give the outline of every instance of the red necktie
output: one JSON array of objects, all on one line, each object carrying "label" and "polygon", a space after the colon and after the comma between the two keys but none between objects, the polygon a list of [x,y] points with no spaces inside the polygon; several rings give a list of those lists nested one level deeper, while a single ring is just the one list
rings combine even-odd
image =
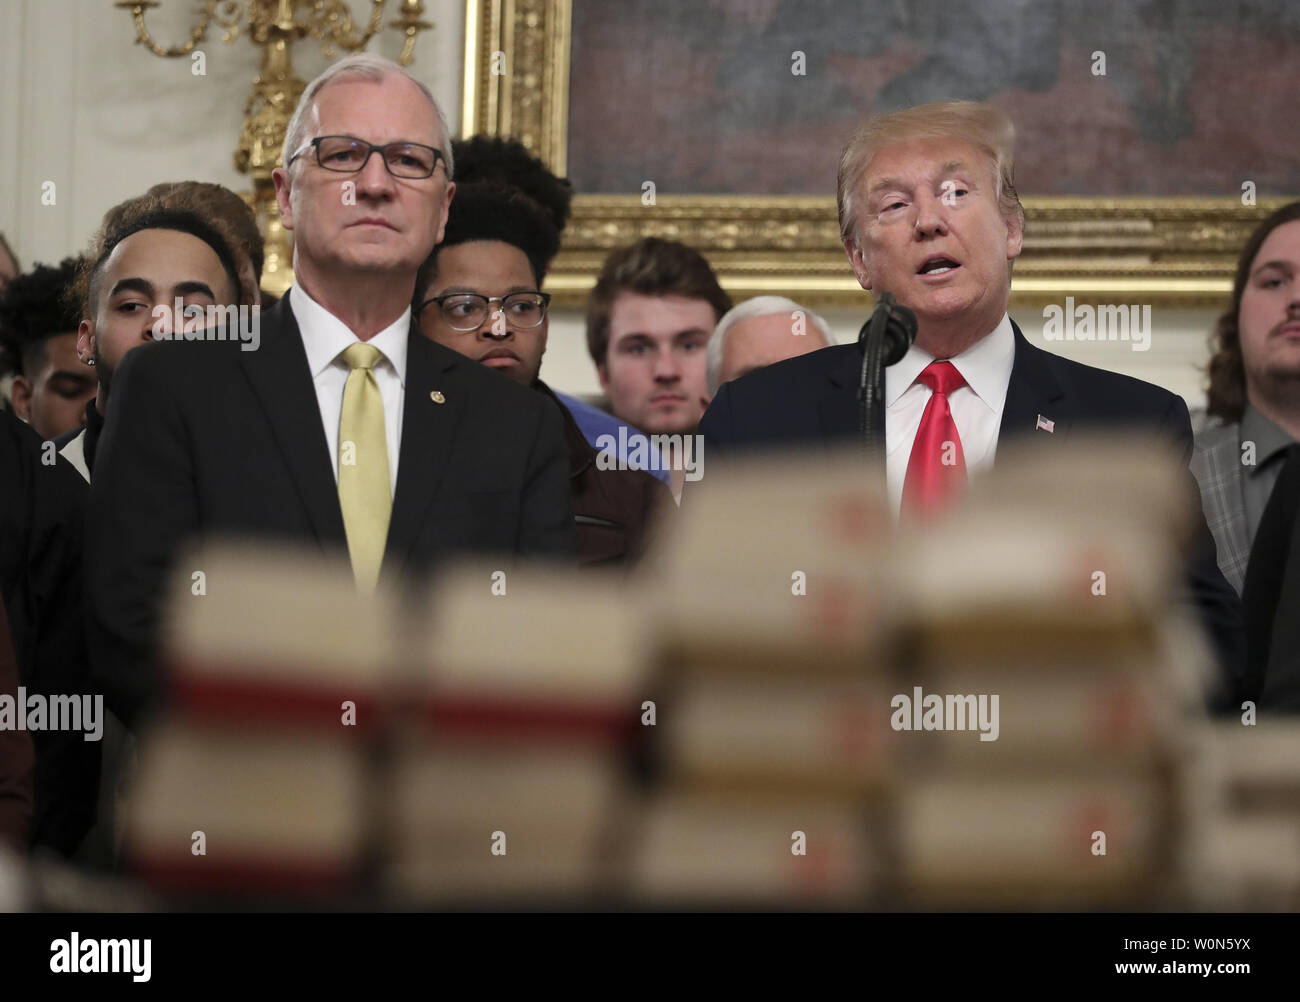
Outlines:
[{"label": "red necktie", "polygon": [[966,384],[962,374],[948,361],[934,361],[919,374],[918,380],[931,388],[932,394],[923,413],[910,456],[904,483],[902,510],[903,515],[932,516],[943,511],[964,486],[966,478],[964,455],[957,429],[950,410],[948,395]]}]

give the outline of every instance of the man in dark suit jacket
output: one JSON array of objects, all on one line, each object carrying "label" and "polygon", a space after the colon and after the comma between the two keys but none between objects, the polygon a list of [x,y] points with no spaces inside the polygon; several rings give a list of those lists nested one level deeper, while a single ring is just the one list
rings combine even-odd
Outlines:
[{"label": "man in dark suit jacket", "polygon": [[282,219],[296,233],[295,286],[262,320],[259,337],[241,340],[198,340],[144,345],[126,356],[116,376],[92,487],[88,560],[92,599],[93,658],[111,707],[131,726],[156,695],[156,633],[159,592],[181,546],[190,538],[231,535],[314,541],[326,549],[347,546],[360,586],[371,587],[377,573],[424,572],[455,553],[569,557],[575,549],[566,455],[559,414],[547,400],[422,337],[409,312],[417,270],[441,234],[452,193],[441,112],[427,91],[390,62],[364,54],[337,62],[306,89],[286,135],[285,165],[275,175]]},{"label": "man in dark suit jacket", "polygon": [[[888,370],[876,417],[884,431],[888,495],[896,512],[923,515],[940,503],[969,469],[988,468],[1004,435],[1037,435],[1064,443],[1072,433],[1107,428],[1145,429],[1166,435],[1184,464],[1192,452],[1192,434],[1186,404],[1172,393],[1134,379],[1075,363],[1031,346],[1007,315],[1011,268],[1022,247],[1023,215],[1012,181],[1011,124],[1002,113],[990,105],[958,102],[924,106],[870,119],[846,149],[840,166],[839,201],[843,244],[863,288],[891,292],[918,315],[918,336],[906,356]],[[784,361],[721,386],[699,427],[711,455],[735,449],[858,438],[861,355],[856,345],[843,345]],[[1189,587],[1230,678],[1212,700],[1220,705],[1233,695],[1242,651],[1241,613],[1236,595],[1217,568],[1213,541],[1201,516],[1189,562]],[[939,449],[954,454],[958,462],[944,462]],[[1196,491],[1189,472],[1188,492]]]},{"label": "man in dark suit jacket", "polygon": [[[69,464],[58,461],[53,442],[44,440],[10,413],[0,410],[0,599],[4,606],[20,682],[30,694],[79,696],[93,693],[85,645],[82,558],[86,484]],[[71,857],[94,822],[100,770],[100,743],[84,740],[83,733],[64,730],[36,730],[23,737],[35,751],[34,798],[30,807],[30,841]]]}]

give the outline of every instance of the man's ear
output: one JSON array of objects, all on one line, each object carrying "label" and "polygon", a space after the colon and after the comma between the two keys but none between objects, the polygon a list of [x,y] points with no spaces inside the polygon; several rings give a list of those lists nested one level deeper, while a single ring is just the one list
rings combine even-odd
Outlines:
[{"label": "man's ear", "polygon": [[872,291],[872,283],[859,242],[855,239],[843,240],[843,246],[859,283],[862,288],[867,291]]},{"label": "man's ear", "polygon": [[1007,260],[1011,261],[1018,257],[1021,253],[1023,245],[1023,213],[1018,211],[1011,216],[1006,218],[1007,232]]},{"label": "man's ear", "polygon": [[31,411],[32,387],[30,381],[24,376],[15,376],[11,385],[11,402],[15,416],[30,425]]},{"label": "man's ear", "polygon": [[448,182],[447,191],[441,207],[435,237],[434,246],[439,245],[442,241],[444,236],[446,223],[448,218],[450,205],[456,190],[456,186],[454,182]]},{"label": "man's ear", "polygon": [[79,325],[77,333],[76,348],[79,359],[84,363],[88,363],[93,358],[94,350],[94,323],[88,319],[82,319]]},{"label": "man's ear", "polygon": [[602,390],[608,398],[609,380],[606,363],[601,363],[597,363],[596,368],[598,377]]},{"label": "man's ear", "polygon": [[288,168],[278,167],[273,170],[272,177],[274,183],[276,198],[283,227],[291,232],[294,228],[292,208],[290,197],[291,186]]}]

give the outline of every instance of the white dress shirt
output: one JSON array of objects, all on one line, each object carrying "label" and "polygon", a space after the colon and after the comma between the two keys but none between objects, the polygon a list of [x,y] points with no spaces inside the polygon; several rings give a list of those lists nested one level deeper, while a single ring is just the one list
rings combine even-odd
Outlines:
[{"label": "white dress shirt", "polygon": [[[293,285],[289,291],[290,304],[300,329],[311,375],[314,383],[334,475],[337,483],[339,434],[343,393],[351,369],[339,354],[359,340],[345,324],[312,299],[299,285]],[[382,397],[384,408],[391,493],[395,495],[404,403],[406,364],[411,311],[409,307],[394,323],[370,339],[368,343],[378,349],[384,358],[372,369]]]},{"label": "white dress shirt", "polygon": [[[968,477],[988,469],[993,463],[1015,352],[1014,334],[1007,314],[993,331],[950,360],[967,382],[949,395],[949,406],[958,431]],[[905,477],[914,441],[932,390],[917,378],[935,357],[913,344],[902,360],[885,369],[885,436],[887,487],[891,508],[896,518],[900,514]]]}]

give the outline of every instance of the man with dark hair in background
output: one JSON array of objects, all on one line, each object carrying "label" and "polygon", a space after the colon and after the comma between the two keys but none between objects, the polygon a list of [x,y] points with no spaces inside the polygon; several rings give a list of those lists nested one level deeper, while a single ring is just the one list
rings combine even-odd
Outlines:
[{"label": "man with dark hair in background", "polygon": [[138,203],[148,203],[148,208],[171,209],[190,212],[202,218],[220,233],[234,254],[240,278],[240,303],[246,305],[261,304],[260,285],[264,262],[264,245],[253,210],[238,194],[219,184],[196,181],[161,182],[151,187],[141,199],[128,201],[109,211],[104,220],[104,228],[117,228],[121,224],[116,214],[120,211],[129,214],[136,211],[147,211]]},{"label": "man with dark hair in background", "polygon": [[77,340],[78,315],[68,304],[68,293],[78,266],[77,258],[67,258],[57,267],[39,265],[11,281],[0,298],[0,343],[15,374],[11,390],[12,411],[47,441],[78,428],[84,421],[83,411],[95,393],[95,371],[78,357]]},{"label": "man with dark hair in background", "polygon": [[1293,202],[1272,213],[1252,232],[1239,256],[1230,306],[1218,319],[1211,341],[1207,411],[1212,420],[1197,432],[1191,467],[1197,478],[1209,527],[1215,538],[1219,565],[1228,581],[1241,593],[1255,536],[1290,445],[1300,439],[1300,202]]},{"label": "man with dark hair in background", "polygon": [[547,269],[559,248],[559,234],[568,210],[567,187],[517,142],[493,137],[479,137],[454,145],[459,181],[442,242],[436,247],[417,278],[414,308],[425,336],[483,364],[552,400],[564,419],[580,562],[585,565],[631,562],[645,552],[648,526],[655,512],[670,505],[668,490],[650,473],[634,469],[604,468],[567,404],[539,378],[548,335],[548,297],[541,289]]},{"label": "man with dark hair in background", "polygon": [[1215,420],[1200,430],[1193,464],[1223,572],[1242,594],[1246,629],[1246,659],[1243,698],[1255,701],[1261,711],[1300,712],[1300,622],[1293,612],[1300,597],[1300,534],[1296,533],[1300,508],[1300,385],[1300,202],[1291,202],[1270,215],[1250,235],[1239,258],[1230,308],[1220,317],[1211,341],[1214,351],[1209,366],[1208,412]]},{"label": "man with dark hair in background", "polygon": [[80,355],[98,375],[97,393],[86,407],[85,428],[58,438],[60,454],[90,481],[105,420],[114,373],[129,350],[153,340],[155,331],[170,331],[175,318],[171,315],[178,300],[183,308],[238,305],[241,297],[255,295],[241,283],[236,255],[216,228],[193,212],[161,208],[151,199],[134,199],[111,210],[106,224],[96,236],[77,276],[73,291],[82,298],[76,344]]},{"label": "man with dark hair in background", "polygon": [[[648,435],[693,435],[710,399],[707,378],[707,345],[719,319],[733,307],[704,256],[684,244],[650,236],[611,253],[604,262],[588,301],[586,320],[587,346],[614,415]],[[685,476],[681,457],[669,456],[673,494],[679,499]]]},{"label": "man with dark hair in background", "polygon": [[[157,198],[130,199],[111,210],[94,238],[74,288],[81,300],[78,348],[98,375],[98,392],[86,407],[86,427],[57,439],[59,454],[89,482],[92,477],[115,372],[128,352],[153,340],[156,333],[172,332],[175,307],[235,306],[256,294],[256,287],[241,282],[241,274],[252,276],[215,226],[191,211],[161,208]],[[118,801],[124,777],[130,777],[134,746],[119,719],[110,712],[106,714],[102,743],[102,775],[98,794],[97,821],[77,853],[80,863],[110,868],[116,858]]]}]

